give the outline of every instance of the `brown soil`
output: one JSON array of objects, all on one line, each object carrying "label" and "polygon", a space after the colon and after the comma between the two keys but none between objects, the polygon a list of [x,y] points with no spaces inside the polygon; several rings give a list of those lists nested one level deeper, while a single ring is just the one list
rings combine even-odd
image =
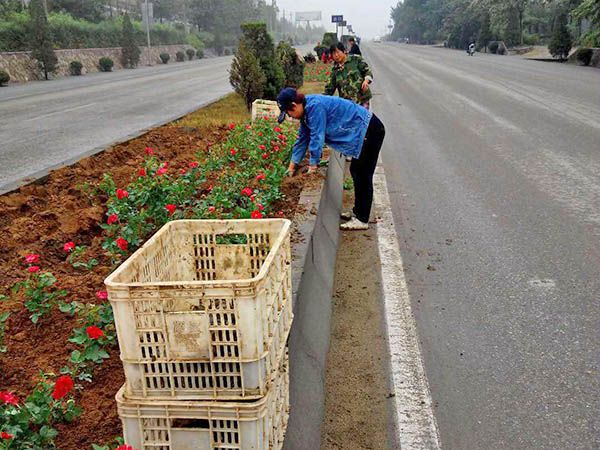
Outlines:
[{"label": "brown soil", "polygon": [[[58,287],[69,290],[68,300],[97,303],[95,292],[103,288],[103,280],[111,272],[111,262],[103,255],[100,223],[105,219],[104,198],[93,199],[85,193],[85,183],[96,184],[105,173],[112,173],[117,185],[125,186],[144,158],[145,146],[153,147],[159,156],[175,169],[186,167],[198,152],[223,139],[226,132],[224,127],[206,130],[168,125],[153,130],[142,136],[85,159],[71,166],[54,171],[42,183],[29,185],[0,197],[0,281],[6,295],[10,286],[22,278],[24,268],[23,257],[28,253],[39,253],[42,257],[41,267],[52,271],[58,280]],[[6,337],[7,353],[0,355],[0,390],[9,390],[24,399],[37,383],[40,371],[56,373],[67,363],[70,353],[75,347],[67,341],[76,324],[75,320],[57,311],[41,319],[37,326],[31,323],[28,311],[14,298],[0,304],[0,312],[9,310],[14,311],[7,323]],[[121,433],[121,426],[117,416],[114,395],[124,382],[124,377],[117,347],[110,352],[110,359],[96,369],[93,382],[75,395],[85,412],[71,424],[58,426],[60,433],[56,441],[61,450],[77,450],[91,448],[91,443],[106,443]],[[67,262],[62,246],[67,240],[89,246],[89,254],[97,258],[100,264],[91,272],[74,270]],[[293,216],[305,177],[284,182],[283,189],[287,198],[276,207],[288,217]]]},{"label": "brown soil", "polygon": [[[383,311],[376,229],[372,227],[367,231],[342,233],[337,260],[330,349],[327,362],[325,416],[322,429],[321,450],[361,450],[365,449],[384,450],[400,448],[395,442],[394,433],[392,428],[394,400],[390,394],[389,363]],[[345,192],[345,206],[352,205],[352,196]]]}]

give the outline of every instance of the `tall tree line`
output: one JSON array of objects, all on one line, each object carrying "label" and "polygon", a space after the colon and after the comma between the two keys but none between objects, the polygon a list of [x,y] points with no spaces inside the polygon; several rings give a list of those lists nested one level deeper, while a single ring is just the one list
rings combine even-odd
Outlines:
[{"label": "tall tree line", "polygon": [[536,44],[548,40],[553,32],[558,17],[568,16],[570,30],[577,38],[582,33],[581,25],[587,21],[592,24],[590,33],[600,25],[600,0],[405,0],[399,2],[392,10],[392,18],[395,24],[391,38],[397,40],[406,38],[415,43],[429,43],[444,41],[451,47],[463,48],[470,42],[479,42],[480,46],[485,46],[490,40],[503,40],[509,47],[525,44]]}]

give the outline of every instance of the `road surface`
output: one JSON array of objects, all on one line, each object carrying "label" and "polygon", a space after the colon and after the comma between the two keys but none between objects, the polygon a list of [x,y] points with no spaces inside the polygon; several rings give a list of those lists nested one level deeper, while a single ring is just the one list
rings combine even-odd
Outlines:
[{"label": "road surface", "polygon": [[13,189],[24,179],[45,174],[48,170],[79,159],[151,126],[167,121],[220,97],[231,90],[227,71],[231,62],[231,57],[224,57],[104,73],[92,74],[81,77],[69,77],[47,82],[36,82],[0,89],[0,193]]},{"label": "road surface", "polygon": [[383,159],[423,357],[443,449],[465,450],[600,449],[600,130],[600,71],[596,69],[530,61],[514,57],[478,54],[470,58],[465,52],[396,44],[372,44],[364,49],[375,74],[375,109],[388,127]]}]

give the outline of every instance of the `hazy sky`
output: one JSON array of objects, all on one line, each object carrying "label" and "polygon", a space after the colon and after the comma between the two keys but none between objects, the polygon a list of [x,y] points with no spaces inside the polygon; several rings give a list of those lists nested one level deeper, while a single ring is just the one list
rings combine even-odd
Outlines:
[{"label": "hazy sky", "polygon": [[397,4],[398,0],[276,0],[278,6],[280,10],[285,9],[287,17],[291,11],[322,11],[323,15],[323,25],[334,32],[336,26],[331,23],[331,15],[336,14],[343,14],[348,23],[353,25],[354,29],[359,36],[368,38],[383,34],[387,30],[387,26],[390,22],[390,15],[391,7]]}]

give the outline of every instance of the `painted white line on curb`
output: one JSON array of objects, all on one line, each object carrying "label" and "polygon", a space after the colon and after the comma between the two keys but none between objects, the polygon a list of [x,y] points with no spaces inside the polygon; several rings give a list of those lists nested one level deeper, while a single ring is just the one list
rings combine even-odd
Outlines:
[{"label": "painted white line on curb", "polygon": [[392,380],[395,392],[396,413],[400,445],[402,450],[437,450],[441,448],[437,425],[433,412],[431,395],[425,373],[416,331],[416,326],[412,311],[397,237],[383,168],[378,166],[374,181],[374,205],[378,219],[377,228],[377,237],[381,267],[385,312],[391,361]]}]

